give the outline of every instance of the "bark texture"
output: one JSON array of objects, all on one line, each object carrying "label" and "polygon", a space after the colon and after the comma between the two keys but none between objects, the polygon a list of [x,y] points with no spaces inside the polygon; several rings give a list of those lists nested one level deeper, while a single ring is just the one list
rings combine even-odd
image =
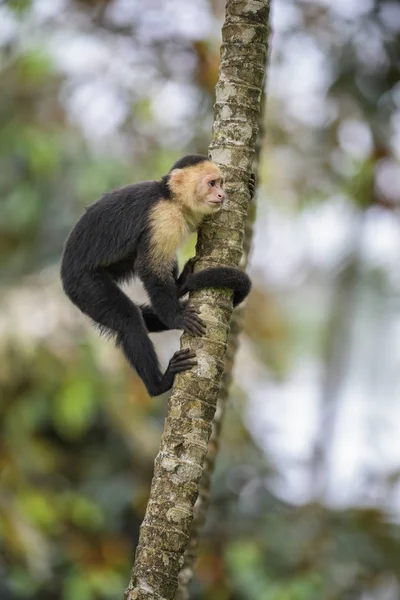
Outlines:
[{"label": "bark texture", "polygon": [[[189,347],[197,352],[198,367],[177,377],[170,399],[164,431],[155,467],[149,502],[141,529],[134,567],[124,600],[173,600],[177,589],[179,572],[183,564],[185,550],[188,544],[193,517],[193,507],[198,495],[201,476],[219,393],[232,311],[231,293],[227,290],[202,290],[190,295],[190,302],[199,308],[207,327],[206,337],[198,338],[182,335],[182,347]],[[202,225],[198,238],[196,270],[219,265],[238,266],[242,255],[244,233],[249,201],[248,183],[255,151],[267,52],[269,6],[271,0],[227,0],[225,21],[222,34],[220,78],[216,90],[213,137],[210,149],[211,158],[220,166],[226,181],[225,187],[229,200],[225,209]]]},{"label": "bark texture", "polygon": [[[243,308],[241,306],[233,313],[228,340],[223,377],[221,381],[221,388],[212,425],[212,431],[208,444],[208,448],[199,487],[199,494],[194,507],[194,513],[189,543],[184,556],[184,563],[178,578],[178,587],[175,600],[189,600],[189,584],[193,577],[201,533],[205,524],[208,508],[210,504],[212,478],[220,443],[220,438],[224,416],[227,407],[232,383],[235,358],[239,343],[239,336],[241,332],[243,323]],[[256,215],[256,188],[254,198],[250,203],[244,232],[242,265],[245,270],[248,264],[252,245],[253,232]],[[265,92],[262,97],[259,124],[259,129],[253,171],[256,175],[256,183],[258,179],[259,162],[264,134]]]},{"label": "bark texture", "polygon": [[[221,388],[218,400],[217,407],[212,425],[212,429],[199,487],[199,494],[195,505],[189,543],[184,556],[184,562],[178,578],[178,587],[175,600],[189,600],[189,584],[193,577],[195,562],[197,557],[200,535],[206,520],[207,511],[210,503],[210,493],[212,478],[220,443],[220,437],[224,416],[228,401],[236,352],[238,348],[239,340],[243,319],[243,310],[240,306],[235,312],[232,317],[225,360],[225,368],[221,383]],[[248,225],[249,233],[247,240],[245,234],[244,247],[248,241],[249,249],[251,244],[253,219]],[[254,215],[255,210],[251,210]]]}]

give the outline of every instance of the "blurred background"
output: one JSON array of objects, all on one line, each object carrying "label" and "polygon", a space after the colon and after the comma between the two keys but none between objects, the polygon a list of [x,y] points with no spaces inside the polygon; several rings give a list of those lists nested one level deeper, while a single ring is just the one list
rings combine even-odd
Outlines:
[{"label": "blurred background", "polygon": [[[193,600],[393,600],[400,598],[400,50],[400,4],[394,0],[273,0],[271,65],[268,77],[268,100],[258,194],[258,213],[251,270],[255,288],[247,304],[245,325],[213,488],[213,498],[192,590]],[[206,151],[210,138],[214,89],[218,74],[220,33],[224,9],[223,0],[4,0],[0,2],[0,230],[0,599],[5,600],[104,600],[123,596],[146,503],[166,408],[166,397],[152,399],[118,352],[94,330],[62,293],[58,272],[64,238],[85,207],[107,190],[145,178],[159,178],[182,153]],[[179,344],[179,333],[154,336],[163,366]],[[182,262],[193,252],[193,240],[179,257]],[[143,294],[136,284],[128,288],[137,299]]]}]

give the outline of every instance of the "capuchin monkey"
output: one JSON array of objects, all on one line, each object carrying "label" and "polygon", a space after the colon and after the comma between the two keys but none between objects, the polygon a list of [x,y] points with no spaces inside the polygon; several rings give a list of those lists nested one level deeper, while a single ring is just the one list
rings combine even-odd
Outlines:
[{"label": "capuchin monkey", "polygon": [[[225,199],[222,174],[217,166],[204,155],[187,155],[176,162],[168,173],[158,181],[146,181],[127,186],[107,193],[88,208],[72,230],[65,244],[61,268],[61,277],[64,290],[70,300],[104,332],[114,337],[130,364],[142,379],[150,395],[156,396],[170,389],[177,373],[190,369],[197,364],[194,353],[187,349],[176,351],[162,375],[154,347],[147,333],[179,329],[192,335],[201,336],[205,333],[205,324],[194,307],[180,300],[187,292],[204,288],[226,287],[233,289],[233,306],[239,304],[249,293],[251,286],[250,278],[239,269],[230,267],[216,267],[193,273],[194,258],[188,262],[179,277],[176,251],[191,232],[197,231],[204,217],[220,210]],[[132,279],[135,275],[142,280],[152,305],[136,306],[116,284]],[[251,179],[249,186],[252,196],[255,182]]]}]

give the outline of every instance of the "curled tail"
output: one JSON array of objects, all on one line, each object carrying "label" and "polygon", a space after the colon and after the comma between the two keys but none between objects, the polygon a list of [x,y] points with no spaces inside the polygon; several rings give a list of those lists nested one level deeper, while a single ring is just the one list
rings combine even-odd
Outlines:
[{"label": "curled tail", "polygon": [[232,267],[216,267],[203,270],[201,272],[189,274],[180,288],[179,295],[182,296],[188,292],[206,288],[229,288],[233,290],[233,306],[235,307],[243,301],[249,293],[251,289],[251,281],[247,274],[239,269]]}]

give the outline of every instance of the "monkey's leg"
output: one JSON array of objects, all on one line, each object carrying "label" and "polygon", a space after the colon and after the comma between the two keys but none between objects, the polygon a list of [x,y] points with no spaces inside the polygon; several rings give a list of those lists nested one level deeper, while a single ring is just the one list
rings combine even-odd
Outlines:
[{"label": "monkey's leg", "polygon": [[[160,319],[151,306],[144,304],[139,306],[140,310],[148,332],[160,332],[170,330],[170,328]],[[129,280],[134,274],[134,263],[131,257],[130,259],[124,262],[120,261],[120,262],[105,269],[106,271],[116,283],[118,283]],[[176,262],[176,268],[174,264],[174,268],[178,269],[178,266]]]},{"label": "monkey's leg", "polygon": [[[148,332],[160,332],[173,329],[173,327],[165,324],[151,306],[144,304],[139,307]],[[127,280],[134,275],[133,262],[130,258],[128,261],[118,263],[118,264],[105,268],[104,271],[117,283],[121,281]],[[196,259],[192,257],[186,264],[180,276],[179,277],[178,264],[177,260],[174,262],[171,273],[175,286],[177,292],[186,279],[187,275],[192,272],[194,263]],[[184,310],[187,306],[187,302],[183,302],[179,304]]]},{"label": "monkey's leg", "polygon": [[123,293],[105,271],[100,269],[95,272],[84,272],[74,286],[74,293],[70,295],[75,304],[97,324],[102,329],[116,335],[117,346],[121,348],[130,364],[137,372],[143,381],[150,395],[155,396],[167,391],[172,385],[176,373],[189,369],[196,365],[195,354],[189,350],[176,352],[173,356],[165,373],[162,374],[154,347],[147,333],[141,312],[137,306]]},{"label": "monkey's leg", "polygon": [[189,349],[176,351],[170,360],[167,369],[162,376],[154,347],[146,332],[143,327],[144,336],[137,331],[129,334],[118,334],[117,339],[117,345],[121,347],[127,359],[131,365],[138,373],[145,385],[150,396],[157,396],[167,391],[172,387],[174,380],[176,374],[190,369],[197,364],[196,354]]}]

